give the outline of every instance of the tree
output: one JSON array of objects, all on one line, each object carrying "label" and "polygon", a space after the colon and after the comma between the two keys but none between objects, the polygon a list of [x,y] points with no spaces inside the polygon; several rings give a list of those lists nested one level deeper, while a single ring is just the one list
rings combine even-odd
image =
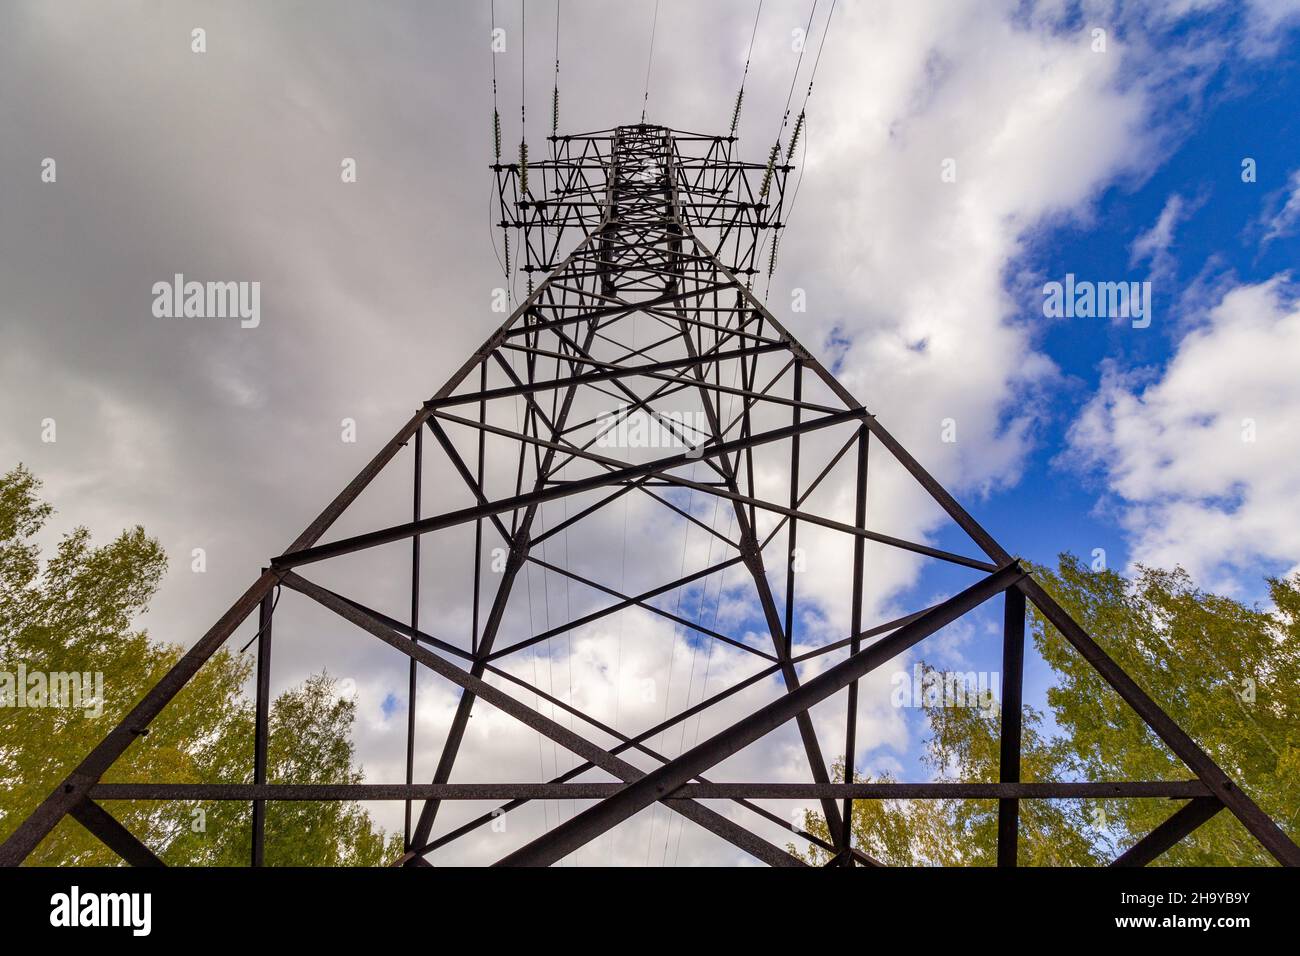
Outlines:
[{"label": "tree", "polygon": [[[137,525],[104,546],[92,546],[89,531],[80,527],[65,535],[43,568],[37,538],[53,510],[38,498],[39,481],[21,465],[0,478],[0,704],[0,791],[0,839],[8,835],[183,654],[182,647],[152,641],[145,631],[131,628],[159,586],[167,562],[161,546]],[[252,782],[253,706],[242,691],[252,672],[252,659],[224,648],[214,655],[104,777],[105,782]],[[354,783],[361,779],[350,736],[356,702],[334,694],[334,680],[322,673],[274,700],[268,749],[270,783]],[[245,802],[214,801],[202,803],[114,801],[106,808],[170,865],[243,865],[251,857],[250,806]],[[268,864],[327,865],[378,865],[400,854],[400,836],[387,838],[356,803],[268,803],[266,857]],[[76,822],[65,818],[28,859],[30,863],[116,864],[121,860]],[[76,706],[16,706],[19,669],[29,678],[52,685],[50,675],[79,674],[83,693]],[[94,696],[95,673],[102,675],[102,695]]]},{"label": "tree", "polygon": [[[1092,571],[1071,554],[1062,554],[1056,569],[1034,568],[1035,577],[1171,717],[1295,839],[1300,833],[1300,575],[1268,581],[1272,608],[1261,608],[1197,589],[1185,571],[1139,567],[1131,579],[1110,570]],[[1022,780],[1186,780],[1193,776],[1044,617],[1032,611],[1030,633],[1039,654],[1056,675],[1046,699],[1057,733],[1043,734],[1043,715],[1030,706],[1024,709]],[[853,825],[856,846],[887,863],[907,865],[990,865],[996,861],[996,801],[855,801]],[[1161,824],[1178,804],[1156,799],[1021,801],[1020,864],[1089,865],[1105,862]],[[934,705],[924,708],[928,729],[923,761],[939,778],[991,783],[998,778],[999,716],[978,709]],[[1230,813],[1223,811],[1157,860],[1166,865],[1262,865],[1274,862]],[[809,810],[804,826],[825,839],[828,835],[822,816]],[[814,847],[805,858],[822,863],[826,855]]]}]

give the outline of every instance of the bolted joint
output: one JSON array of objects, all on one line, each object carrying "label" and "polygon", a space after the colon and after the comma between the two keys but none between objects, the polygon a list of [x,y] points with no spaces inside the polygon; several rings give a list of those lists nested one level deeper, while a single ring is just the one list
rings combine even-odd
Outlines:
[{"label": "bolted joint", "polygon": [[761,549],[755,537],[751,535],[746,535],[741,538],[739,549],[742,559],[751,572],[757,575],[765,575],[765,568]]},{"label": "bolted joint", "polygon": [[804,363],[808,363],[812,362],[812,356],[802,344],[787,335],[782,342],[795,358]]},{"label": "bolted joint", "polygon": [[529,548],[527,544],[521,541],[516,541],[509,551],[505,571],[509,574],[517,573],[527,559],[529,552]]}]

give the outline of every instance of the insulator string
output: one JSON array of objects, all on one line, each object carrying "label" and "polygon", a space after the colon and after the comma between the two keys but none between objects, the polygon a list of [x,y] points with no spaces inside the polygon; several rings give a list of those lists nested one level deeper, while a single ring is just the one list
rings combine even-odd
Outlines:
[{"label": "insulator string", "polygon": [[[804,98],[794,127],[786,154],[785,166],[791,165],[801,138],[806,128],[806,110],[838,0],[832,0],[817,49]],[[778,135],[764,180],[760,196],[766,199],[775,171],[775,158],[780,150],[780,136]],[[779,242],[779,238],[774,229],[770,237],[771,243],[767,273],[769,292],[771,279],[776,267]],[[805,47],[800,53],[782,121],[782,129],[787,125],[793,95]],[[802,179],[802,169],[786,217],[788,223]],[[817,1],[814,0],[805,37],[811,32]]]},{"label": "insulator string", "polygon": [[559,92],[558,87],[560,68],[560,0],[556,0],[555,60],[555,69],[552,106],[552,137],[558,134],[559,106]]},{"label": "insulator string", "polygon": [[730,128],[730,136],[736,136],[743,100],[746,82],[750,64],[759,21],[761,14],[763,0],[759,0],[750,41],[747,53],[741,82],[733,110],[733,115]]}]

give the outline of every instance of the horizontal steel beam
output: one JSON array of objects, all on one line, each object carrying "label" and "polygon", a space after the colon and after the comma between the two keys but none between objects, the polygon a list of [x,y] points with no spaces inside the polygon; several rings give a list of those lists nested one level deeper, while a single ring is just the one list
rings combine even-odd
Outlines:
[{"label": "horizontal steel beam", "polygon": [[[864,413],[859,410],[851,410],[809,421],[796,428],[787,426],[734,441],[701,447],[691,452],[659,459],[532,492],[503,499],[485,505],[458,510],[429,518],[351,537],[280,556],[272,561],[273,568],[283,570],[435,531],[496,514],[517,510],[584,491],[598,489],[620,481],[644,476],[666,474],[671,469],[690,465],[696,461],[724,455],[736,450],[787,439],[796,433],[804,433],[861,419]],[[469,422],[474,426],[484,428],[480,423]],[[527,436],[514,436],[524,441]],[[441,415],[445,420],[453,417]]]},{"label": "horizontal steel beam", "polygon": [[[992,572],[998,567],[988,562],[899,538],[775,503],[720,487],[716,483],[696,481],[665,472],[651,471],[669,485],[697,490],[789,518],[794,517],[829,529],[976,570]],[[623,463],[615,459],[576,448],[443,412],[435,412],[437,418],[529,444],[559,450],[574,459],[584,459],[610,468]],[[772,432],[764,432],[755,436],[712,445],[700,445],[694,460],[711,459],[718,449],[748,448],[772,440]],[[787,433],[781,437],[792,437],[817,427],[823,427],[857,417],[857,413],[842,412],[776,430]],[[622,476],[635,469],[624,467],[607,473],[599,484],[608,485],[615,479],[620,482],[626,480]],[[597,478],[566,481],[565,487],[580,486],[583,491]]]},{"label": "horizontal steel beam", "polygon": [[[920,800],[943,799],[1120,799],[1141,798],[1194,799],[1208,796],[1209,790],[1199,781],[985,783],[935,782],[775,783],[686,783],[664,799],[791,799]],[[624,782],[575,782],[563,783],[331,784],[239,784],[103,783],[93,786],[90,796],[98,800],[326,801],[330,800],[401,801],[408,799],[464,800],[596,800],[609,798],[627,788]]]}]

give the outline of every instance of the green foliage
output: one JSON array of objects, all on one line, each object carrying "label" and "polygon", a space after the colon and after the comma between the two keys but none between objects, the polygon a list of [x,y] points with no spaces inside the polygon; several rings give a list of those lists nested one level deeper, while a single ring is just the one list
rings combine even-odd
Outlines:
[{"label": "green foliage", "polygon": [[[1184,571],[1139,568],[1132,579],[1109,570],[1091,571],[1070,554],[1062,554],[1057,569],[1034,568],[1035,577],[1137,682],[1295,839],[1300,831],[1300,576],[1269,582],[1273,609],[1262,609],[1198,590]],[[1056,732],[1045,735],[1043,714],[1025,706],[1022,754],[1023,781],[1182,780],[1193,776],[1064,638],[1037,611],[1031,611],[1030,634],[1039,653],[1056,675],[1046,697]],[[854,845],[886,863],[901,865],[992,865],[996,860],[997,801],[863,801],[854,803]],[[1095,865],[1109,860],[1166,820],[1178,804],[1156,799],[1027,800],[1020,803],[1020,865]],[[925,711],[929,731],[923,761],[936,778],[978,782],[997,781],[999,717],[975,708],[931,706]],[[1267,865],[1274,861],[1226,810],[1157,859],[1163,865]],[[824,839],[830,839],[820,814],[809,811],[804,828]],[[824,863],[828,855],[814,847],[804,858]]]},{"label": "green foliage", "polygon": [[[1295,839],[1300,816],[1297,770],[1300,766],[1300,576],[1268,582],[1275,610],[1254,607],[1197,589],[1185,571],[1141,568],[1131,581],[1111,570],[1091,571],[1071,555],[1062,555],[1057,570],[1035,569],[1036,577],[1148,694]],[[1055,629],[1035,613],[1031,621],[1036,649],[1060,677],[1047,699],[1069,745],[1062,769],[1089,780],[1146,779],[1187,779],[1192,775]],[[1273,862],[1229,812],[1222,812],[1160,858],[1160,863],[1190,865],[1259,865]],[[1108,828],[1121,848],[1130,845],[1169,816],[1169,806],[1161,800],[1107,801]]]},{"label": "green foliage", "polygon": [[[102,713],[63,707],[0,707],[0,839],[9,834],[177,661],[183,648],[154,642],[130,623],[146,610],[167,566],[160,544],[138,526],[95,548],[86,529],[78,528],[64,536],[42,570],[40,549],[34,540],[53,511],[38,498],[39,482],[21,465],[0,478],[0,672],[16,673],[21,663],[29,672],[102,672]],[[253,711],[242,689],[251,674],[252,660],[224,649],[214,655],[104,777],[105,782],[252,782]],[[360,781],[349,736],[356,704],[333,694],[333,680],[323,673],[280,695],[272,707],[269,747],[270,782],[347,783]],[[250,806],[243,802],[216,801],[201,804],[114,801],[105,807],[170,865],[243,865],[250,858]],[[268,804],[266,862],[303,865],[379,865],[400,853],[400,838],[387,840],[357,804]],[[80,825],[64,819],[28,859],[34,864],[112,865],[121,861]]]}]

